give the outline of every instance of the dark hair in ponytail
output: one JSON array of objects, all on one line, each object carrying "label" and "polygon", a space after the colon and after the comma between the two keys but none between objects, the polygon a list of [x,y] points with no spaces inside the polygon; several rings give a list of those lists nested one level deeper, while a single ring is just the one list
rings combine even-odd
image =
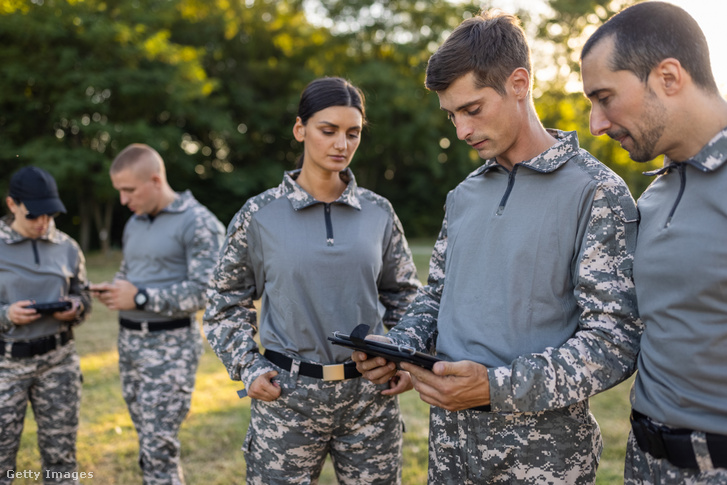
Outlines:
[{"label": "dark hair in ponytail", "polygon": [[[299,103],[297,116],[301,119],[301,122],[305,125],[314,114],[326,108],[335,106],[354,107],[360,111],[365,124],[365,97],[361,90],[343,78],[337,77],[323,77],[311,81],[306,87],[302,93]],[[301,154],[296,163],[296,168],[301,168],[303,164],[303,155]]]}]

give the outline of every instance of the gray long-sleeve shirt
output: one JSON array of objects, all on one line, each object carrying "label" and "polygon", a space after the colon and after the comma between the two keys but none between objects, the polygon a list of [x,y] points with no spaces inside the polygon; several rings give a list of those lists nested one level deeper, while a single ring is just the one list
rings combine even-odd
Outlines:
[{"label": "gray long-sleeve shirt", "polygon": [[654,173],[659,175],[637,201],[641,217],[634,267],[634,277],[639,308],[645,326],[633,396],[634,409],[672,427],[727,434],[727,128],[715,136],[695,157],[678,164],[665,159],[665,168]]},{"label": "gray long-sleeve shirt", "polygon": [[144,310],[127,310],[119,312],[121,317],[137,321],[148,321],[152,322],[187,317],[204,307],[204,297],[212,270],[217,259],[224,235],[224,226],[210,211],[196,200],[189,191],[178,194],[176,200],[154,217],[133,215],[127,222],[123,236],[123,258],[120,269],[115,278],[126,279],[136,286],[147,289],[149,300]]},{"label": "gray long-sleeve shirt", "polygon": [[349,184],[338,201],[327,204],[318,201],[304,191],[294,180],[299,172],[288,172],[280,185],[248,200],[230,224],[225,244],[210,285],[208,306],[204,319],[207,338],[234,380],[242,380],[247,388],[259,375],[274,369],[258,352],[258,346],[254,339],[258,329],[254,300],[261,298],[260,343],[264,348],[296,356],[306,361],[328,364],[343,362],[350,358],[351,350],[331,345],[327,337],[337,330],[349,333],[359,322],[370,325],[373,333],[383,334],[384,325],[392,326],[396,323],[420,286],[410,251],[399,220],[388,200],[357,186],[349,169],[340,175]]},{"label": "gray long-sleeve shirt", "polygon": [[559,142],[538,156],[516,165],[510,173],[491,159],[448,194],[444,224],[432,256],[428,282],[400,322],[387,336],[423,351],[436,347],[437,355],[450,361],[472,360],[488,367],[492,411],[533,412],[563,407],[581,401],[624,380],[633,373],[642,326],[636,311],[634,287],[631,275],[638,216],[634,202],[624,181],[578,146],[577,134],[550,130]]},{"label": "gray long-sleeve shirt", "polygon": [[66,234],[56,229],[52,221],[47,234],[37,239],[29,239],[12,230],[7,219],[0,220],[0,338],[7,340],[28,340],[55,334],[68,326],[68,322],[62,322],[49,315],[43,315],[32,324],[15,326],[9,319],[8,310],[11,304],[23,300],[34,300],[39,303],[55,301],[70,296],[78,296],[84,307],[82,315],[72,325],[80,323],[91,308],[91,298],[87,287],[85,259],[78,244]]}]

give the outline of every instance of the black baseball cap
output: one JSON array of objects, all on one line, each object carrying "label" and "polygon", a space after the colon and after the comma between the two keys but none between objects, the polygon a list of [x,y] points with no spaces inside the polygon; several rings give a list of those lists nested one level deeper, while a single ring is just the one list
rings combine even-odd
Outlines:
[{"label": "black baseball cap", "polygon": [[32,166],[27,166],[17,171],[11,178],[9,188],[9,195],[14,199],[23,203],[31,215],[36,216],[47,215],[61,212],[66,214],[66,209],[59,197],[57,186],[53,177],[46,171],[40,168]]}]

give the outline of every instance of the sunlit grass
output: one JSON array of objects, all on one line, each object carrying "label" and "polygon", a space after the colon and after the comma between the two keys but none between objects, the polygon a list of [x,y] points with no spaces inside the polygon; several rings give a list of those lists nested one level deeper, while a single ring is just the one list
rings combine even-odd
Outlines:
[{"label": "sunlit grass", "polygon": [[[79,472],[93,472],[94,477],[83,484],[118,485],[140,484],[137,437],[121,394],[116,345],[118,330],[117,315],[96,304],[91,317],[75,332],[84,379],[78,447]],[[224,367],[205,342],[198,372],[191,410],[181,429],[183,467],[188,485],[235,485],[244,483],[245,467],[242,445],[249,420],[249,398],[239,399],[237,393],[242,383],[231,381]],[[628,428],[628,390],[631,383],[627,382],[592,399],[592,409],[601,427],[605,444],[597,479],[599,485],[622,484],[623,459]],[[416,485],[426,484],[428,428],[428,406],[420,400],[414,391],[400,396],[402,413],[405,423],[403,484]],[[36,441],[36,427],[30,411],[27,416],[16,470],[40,471],[40,461]],[[89,258],[89,277],[94,282],[111,279],[118,265],[118,254],[108,260],[96,254]],[[426,278],[431,246],[429,242],[413,244],[414,257],[421,278]],[[321,477],[320,485],[332,485],[336,483],[329,459]],[[38,484],[34,480],[18,479],[15,484]]]}]

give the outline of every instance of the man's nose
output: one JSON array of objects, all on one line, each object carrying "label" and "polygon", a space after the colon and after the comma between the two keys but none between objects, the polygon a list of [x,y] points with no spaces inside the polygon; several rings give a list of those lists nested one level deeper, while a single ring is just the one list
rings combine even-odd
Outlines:
[{"label": "man's nose", "polygon": [[455,125],[456,132],[458,139],[466,141],[472,134],[472,127],[471,129],[472,124],[466,122],[462,119],[457,119]]},{"label": "man's nose", "polygon": [[591,133],[595,136],[599,136],[607,133],[611,126],[611,123],[600,108],[592,106],[591,110],[590,119],[590,129]]}]

